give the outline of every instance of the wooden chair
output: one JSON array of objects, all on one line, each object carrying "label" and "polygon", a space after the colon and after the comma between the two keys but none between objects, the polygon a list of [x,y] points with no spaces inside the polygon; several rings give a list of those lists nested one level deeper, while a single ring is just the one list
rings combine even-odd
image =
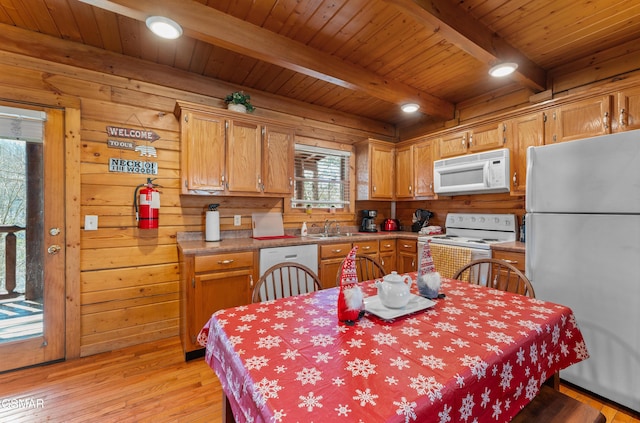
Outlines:
[{"label": "wooden chair", "polygon": [[606,419],[602,413],[596,409],[565,394],[546,385],[543,385],[538,395],[523,409],[514,418],[511,423],[528,423],[532,422],[559,423],[605,423]]},{"label": "wooden chair", "polygon": [[[356,273],[359,281],[363,281],[381,278],[385,276],[385,271],[382,265],[374,259],[365,254],[356,257]],[[340,266],[336,276],[336,286],[340,286],[341,277],[344,260],[340,263]]]},{"label": "wooden chair", "polygon": [[535,293],[532,284],[524,274],[511,264],[503,260],[491,258],[485,258],[472,261],[458,270],[452,277],[452,279],[457,279],[480,285],[485,285],[499,290],[516,293],[535,298]]},{"label": "wooden chair", "polygon": [[308,267],[298,263],[292,262],[284,262],[273,266],[266,270],[254,287],[252,299],[253,303],[272,300],[285,297],[316,291],[321,289],[321,282],[317,275]]}]

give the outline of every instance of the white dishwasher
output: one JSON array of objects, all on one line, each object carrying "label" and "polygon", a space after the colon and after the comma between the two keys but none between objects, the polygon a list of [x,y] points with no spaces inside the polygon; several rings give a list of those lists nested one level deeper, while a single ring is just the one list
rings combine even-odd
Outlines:
[{"label": "white dishwasher", "polygon": [[274,265],[284,262],[295,262],[309,267],[314,273],[318,274],[318,249],[317,244],[307,244],[303,245],[289,246],[282,247],[264,248],[260,249],[259,262],[260,276],[269,268]]}]

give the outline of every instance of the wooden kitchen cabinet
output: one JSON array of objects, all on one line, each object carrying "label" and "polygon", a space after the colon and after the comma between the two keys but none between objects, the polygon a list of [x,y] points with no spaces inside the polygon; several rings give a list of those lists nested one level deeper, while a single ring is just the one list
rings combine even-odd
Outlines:
[{"label": "wooden kitchen cabinet", "polygon": [[412,145],[401,147],[396,148],[395,161],[396,179],[395,183],[396,191],[396,199],[412,199],[414,196],[414,171],[415,167],[414,160],[414,149]]},{"label": "wooden kitchen cabinet", "polygon": [[433,197],[433,160],[434,160],[431,140],[417,142],[408,146],[398,147],[396,151],[395,167],[396,171],[396,199],[400,200],[405,199],[414,199],[424,197]]},{"label": "wooden kitchen cabinet", "polygon": [[394,144],[375,140],[368,140],[355,145],[356,149],[356,200],[393,200],[395,193],[395,172],[394,153],[395,149]]},{"label": "wooden kitchen cabinet", "polygon": [[212,313],[218,310],[247,304],[251,302],[251,298],[254,281],[254,271],[257,267],[255,252],[250,251],[229,253],[200,255],[180,255],[181,274],[180,305],[180,335],[186,359],[194,358],[203,347],[197,343],[197,334],[209,319]]},{"label": "wooden kitchen cabinet", "polygon": [[357,241],[352,243],[352,247],[358,246],[357,255],[362,255],[366,254],[367,255],[374,260],[379,261],[379,244],[378,240],[369,240],[367,241]]},{"label": "wooden kitchen cabinet", "polygon": [[220,195],[274,195],[281,196],[291,194],[293,188],[294,156],[293,129],[264,120],[253,119],[233,112],[206,110],[202,106],[179,102],[175,111],[180,120],[181,128],[181,194]]},{"label": "wooden kitchen cabinet", "polygon": [[551,109],[545,112],[545,144],[549,144],[574,140],[603,135],[611,133],[612,117],[612,113],[611,106],[612,100],[612,95],[605,95],[565,104]]},{"label": "wooden kitchen cabinet", "polygon": [[280,126],[268,125],[263,128],[263,143],[262,147],[263,155],[263,162],[262,173],[263,177],[262,186],[262,192],[270,194],[274,194],[289,195],[293,194],[294,166],[294,140],[293,129]]},{"label": "wooden kitchen cabinet", "polygon": [[623,90],[616,94],[616,111],[614,115],[613,126],[616,132],[640,129],[640,86]]},{"label": "wooden kitchen cabinet", "polygon": [[504,123],[491,123],[446,135],[438,139],[439,151],[439,158],[444,158],[479,152],[503,147],[505,143],[505,134],[506,128]]},{"label": "wooden kitchen cabinet", "polygon": [[511,119],[506,123],[507,133],[507,143],[511,152],[510,162],[511,172],[511,195],[524,195],[526,190],[526,151],[529,146],[540,146],[544,144],[544,118],[542,112],[537,112]]},{"label": "wooden kitchen cabinet", "polygon": [[467,150],[467,143],[469,134],[468,131],[462,131],[444,135],[438,139],[438,155],[440,159],[466,154]]},{"label": "wooden kitchen cabinet", "polygon": [[181,163],[182,175],[181,192],[184,194],[221,192],[225,190],[226,163],[224,158],[226,147],[226,119],[221,117],[197,111],[183,110],[180,116],[181,120]]},{"label": "wooden kitchen cabinet", "polygon": [[[525,255],[524,251],[504,250],[499,247],[492,247],[492,258],[503,260],[511,264],[525,275]],[[517,286],[518,282],[518,276],[511,274],[508,283],[511,286]],[[502,277],[506,279],[506,275]],[[524,294],[524,291],[519,293]]]},{"label": "wooden kitchen cabinet", "polygon": [[343,243],[325,244],[319,244],[319,276],[321,280],[323,289],[335,287],[337,283],[337,275],[341,265],[342,260],[345,258],[352,248],[352,243]]},{"label": "wooden kitchen cabinet", "polygon": [[397,253],[397,268],[398,273],[405,273],[415,271],[417,270],[417,240],[401,239],[397,239],[396,249]]},{"label": "wooden kitchen cabinet", "polygon": [[379,261],[385,270],[385,274],[390,274],[391,271],[397,270],[396,267],[397,260],[396,253],[396,239],[381,239],[379,242]]},{"label": "wooden kitchen cabinet", "polygon": [[435,194],[433,190],[434,188],[433,175],[433,162],[434,160],[432,142],[431,140],[426,140],[418,143],[413,146],[414,186],[414,197],[433,197]]},{"label": "wooden kitchen cabinet", "polygon": [[227,183],[227,189],[229,193],[257,193],[261,192],[262,177],[261,176],[262,168],[261,141],[261,129],[259,125],[253,122],[247,122],[239,120],[228,120],[228,126],[227,149],[226,160],[228,172]]}]

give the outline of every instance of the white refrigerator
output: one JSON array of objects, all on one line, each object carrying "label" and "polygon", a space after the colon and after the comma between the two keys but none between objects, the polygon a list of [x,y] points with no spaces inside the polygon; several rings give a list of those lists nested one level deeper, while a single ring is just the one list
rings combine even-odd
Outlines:
[{"label": "white refrigerator", "polygon": [[591,357],[560,372],[561,378],[585,389],[640,412],[640,130],[621,133],[539,147],[530,147],[527,151],[526,227],[526,274],[533,284],[537,298],[569,306],[573,310]]}]

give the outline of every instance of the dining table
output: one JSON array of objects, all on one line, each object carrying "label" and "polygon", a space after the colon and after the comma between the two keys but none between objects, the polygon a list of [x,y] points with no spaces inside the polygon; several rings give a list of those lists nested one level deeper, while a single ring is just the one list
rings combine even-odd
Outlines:
[{"label": "dining table", "polygon": [[[340,322],[337,316],[338,287],[275,300],[216,311],[200,332],[199,341],[205,348],[205,360],[217,375],[225,395],[226,421],[247,422],[463,422],[467,423],[508,422],[537,395],[542,385],[560,370],[588,358],[588,351],[572,310],[563,305],[442,277],[439,297],[432,300],[417,295],[416,283],[411,283],[411,300],[403,309],[391,309],[381,306],[375,281],[359,282],[365,297],[365,314],[352,325]],[[417,273],[406,274],[415,282]]]}]

